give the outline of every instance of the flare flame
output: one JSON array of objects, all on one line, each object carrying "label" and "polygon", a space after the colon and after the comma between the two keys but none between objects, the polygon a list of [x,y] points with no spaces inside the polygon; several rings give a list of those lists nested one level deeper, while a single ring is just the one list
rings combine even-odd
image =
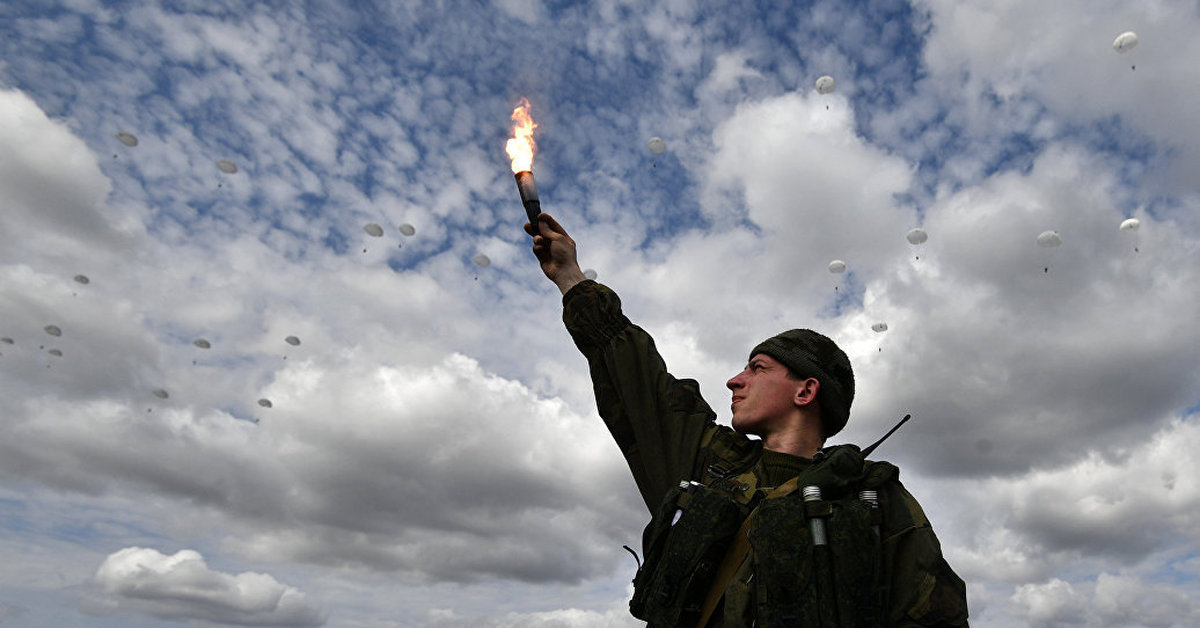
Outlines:
[{"label": "flare flame", "polygon": [[533,133],[537,126],[529,115],[530,104],[527,99],[521,98],[520,104],[512,112],[511,118],[514,123],[513,130],[513,137],[507,140],[505,150],[511,161],[511,167],[513,172],[531,171],[533,158],[536,149],[536,145],[533,139]]}]

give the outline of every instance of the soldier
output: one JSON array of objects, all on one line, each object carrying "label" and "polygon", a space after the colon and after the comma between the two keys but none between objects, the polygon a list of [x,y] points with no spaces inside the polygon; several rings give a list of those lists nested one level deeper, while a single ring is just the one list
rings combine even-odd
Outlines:
[{"label": "soldier", "polygon": [[542,271],[563,292],[564,320],[576,344],[588,360],[599,412],[623,453],[652,518],[646,529],[630,612],[654,626],[706,627],[967,626],[965,585],[944,560],[936,537],[920,506],[898,481],[898,469],[889,463],[869,461],[853,444],[823,449],[824,441],[845,426],[855,389],[850,361],[831,339],[811,330],[793,329],[768,339],[752,349],[746,367],[726,383],[732,394],[732,428],[718,425],[695,380],[677,379],[669,373],[650,336],[624,316],[616,293],[582,274],[576,258],[576,243],[553,217],[541,213],[536,226],[525,224]]}]

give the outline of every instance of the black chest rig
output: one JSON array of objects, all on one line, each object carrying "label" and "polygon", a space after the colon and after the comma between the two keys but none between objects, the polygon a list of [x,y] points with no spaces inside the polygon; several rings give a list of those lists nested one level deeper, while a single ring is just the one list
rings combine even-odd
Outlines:
[{"label": "black chest rig", "polygon": [[880,510],[874,489],[896,475],[896,468],[887,462],[866,462],[855,445],[843,445],[820,451],[807,469],[780,487],[762,487],[761,445],[722,426],[709,431],[701,445],[702,453],[693,480],[683,480],[668,493],[645,530],[643,540],[644,561],[635,577],[631,613],[651,626],[694,626],[707,621],[736,568],[749,556],[753,570],[756,627],[879,627],[887,599],[880,574]]}]

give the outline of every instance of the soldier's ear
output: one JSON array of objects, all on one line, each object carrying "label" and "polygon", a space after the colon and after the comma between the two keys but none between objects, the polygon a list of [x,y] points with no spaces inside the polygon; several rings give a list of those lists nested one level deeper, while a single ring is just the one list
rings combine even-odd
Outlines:
[{"label": "soldier's ear", "polygon": [[809,377],[799,382],[793,400],[794,404],[800,407],[805,407],[813,404],[816,400],[820,387],[820,383],[817,379]]}]

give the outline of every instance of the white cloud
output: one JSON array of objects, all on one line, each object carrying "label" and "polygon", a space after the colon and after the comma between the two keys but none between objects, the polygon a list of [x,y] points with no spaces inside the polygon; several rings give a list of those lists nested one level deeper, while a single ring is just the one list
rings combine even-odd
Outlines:
[{"label": "white cloud", "polygon": [[[1010,121],[1004,104],[1030,99],[1036,108],[1048,108],[1056,117],[1082,126],[1115,118],[1173,152],[1169,163],[1156,162],[1144,181],[1143,193],[1194,194],[1192,173],[1200,156],[1196,151],[1197,111],[1187,103],[1194,102],[1200,82],[1200,68],[1178,60],[1196,57],[1200,44],[1188,35],[1200,22],[1193,9],[1183,4],[1153,0],[1138,3],[1070,1],[1047,7],[1033,3],[951,2],[925,0],[919,4],[931,11],[933,28],[924,57],[944,96],[956,98],[955,116],[964,116],[970,128],[979,132],[995,130],[993,120]],[[1142,43],[1127,54],[1117,54],[1112,47],[1113,38],[1127,30],[1138,31]],[[966,78],[965,89],[959,94],[961,79]],[[999,98],[1000,104],[988,101],[993,95]]]},{"label": "white cloud", "polygon": [[1047,628],[1083,624],[1087,613],[1088,601],[1076,592],[1070,583],[1055,578],[1042,585],[1029,584],[1018,587],[1012,598],[1013,603],[1020,608],[1032,628]]},{"label": "white cloud", "polygon": [[1107,573],[1100,573],[1096,583],[1094,604],[1103,625],[1188,626],[1200,612],[1200,604],[1195,597],[1195,591],[1188,592],[1122,574]]},{"label": "white cloud", "polygon": [[1032,626],[1038,628],[1065,628],[1071,626],[1086,628],[1098,628],[1112,626],[1134,626],[1180,628],[1192,625],[1200,606],[1191,596],[1170,587],[1148,582],[1132,575],[1102,572],[1095,581],[1078,588],[1056,577],[1042,584],[1029,584],[1018,587],[1010,600],[1012,608]]},{"label": "white cloud", "polygon": [[527,24],[535,24],[541,21],[545,18],[545,5],[539,0],[499,0],[496,5],[507,14],[518,19]]},{"label": "white cloud", "polygon": [[88,601],[94,611],[132,611],[174,621],[205,621],[228,625],[259,626],[321,626],[327,621],[324,612],[310,603],[302,592],[281,583],[268,574],[245,572],[234,575],[212,570],[195,550],[182,550],[170,556],[148,548],[130,547],[114,552],[100,565],[92,581],[96,588],[95,598]]},{"label": "white cloud", "polygon": [[561,609],[529,613],[510,613],[497,617],[468,616],[449,609],[436,609],[428,612],[426,625],[432,628],[476,627],[481,628],[610,628],[643,626],[644,622],[637,620],[630,615],[626,604],[623,603],[602,611],[588,611],[577,609]]},{"label": "white cloud", "polygon": [[23,93],[15,90],[0,90],[0,145],[7,147],[0,159],[0,189],[4,190],[0,214],[0,235],[6,243],[2,260],[9,262],[43,256],[36,251],[56,251],[81,247],[85,241],[90,248],[111,254],[132,244],[133,226],[113,226],[104,214],[102,202],[112,186],[97,166],[96,157],[64,124],[49,119],[33,100]]},{"label": "white cloud", "polygon": [[[254,559],[326,599],[338,625],[608,625],[626,622],[628,554],[647,516],[618,453],[594,414],[586,366],[560,325],[557,294],[534,267],[501,147],[515,96],[534,98],[543,132],[538,168],[544,202],[579,240],[582,260],[621,293],[630,315],[654,334],[676,375],[696,378],[721,416],[726,382],[754,343],[787,327],[811,326],[836,336],[853,356],[860,390],[844,440],[871,442],[906,411],[916,417],[879,452],[896,463],[932,518],[951,562],[968,580],[979,626],[1194,624],[1196,470],[1189,464],[1197,390],[1196,229],[1194,74],[1195,17],[1174,4],[927,3],[863,13],[832,0],[804,8],[780,7],[746,21],[681,2],[554,7],[517,2],[445,15],[446,7],[307,4],[303,11],[185,14],[148,6],[117,15],[75,2],[90,15],[0,22],[0,80],[25,91],[0,91],[0,232],[0,336],[0,426],[1,521],[0,565],[38,564],[32,575],[0,568],[5,613],[45,624],[63,586],[84,581],[112,547],[197,546],[218,565]],[[159,554],[154,603],[116,592],[109,600],[151,622],[155,612],[180,612],[177,583],[202,573],[226,592],[238,576],[172,566]],[[1128,27],[1144,35],[1135,57],[1111,52],[1111,37]],[[1116,224],[1129,215],[1143,220],[1136,253]],[[1061,248],[1037,249],[1032,238],[1049,227],[1064,234]],[[811,82],[825,72],[838,77],[837,93],[818,97]],[[915,249],[902,236],[920,222],[931,240]],[[666,137],[670,150],[654,157],[644,147],[649,135]],[[215,171],[219,157],[243,166],[233,177]],[[378,240],[360,230],[368,219],[389,230]],[[851,265],[841,277],[824,270],[834,256]],[[139,147],[116,144],[119,130],[138,133]],[[482,250],[494,263],[482,270],[469,261]],[[396,222],[414,223],[416,236],[397,236]]]},{"label": "white cloud", "polygon": [[698,98],[702,100],[710,100],[723,97],[736,90],[743,81],[748,79],[761,78],[762,74],[748,65],[748,53],[735,51],[718,55],[711,73],[696,89]]}]

